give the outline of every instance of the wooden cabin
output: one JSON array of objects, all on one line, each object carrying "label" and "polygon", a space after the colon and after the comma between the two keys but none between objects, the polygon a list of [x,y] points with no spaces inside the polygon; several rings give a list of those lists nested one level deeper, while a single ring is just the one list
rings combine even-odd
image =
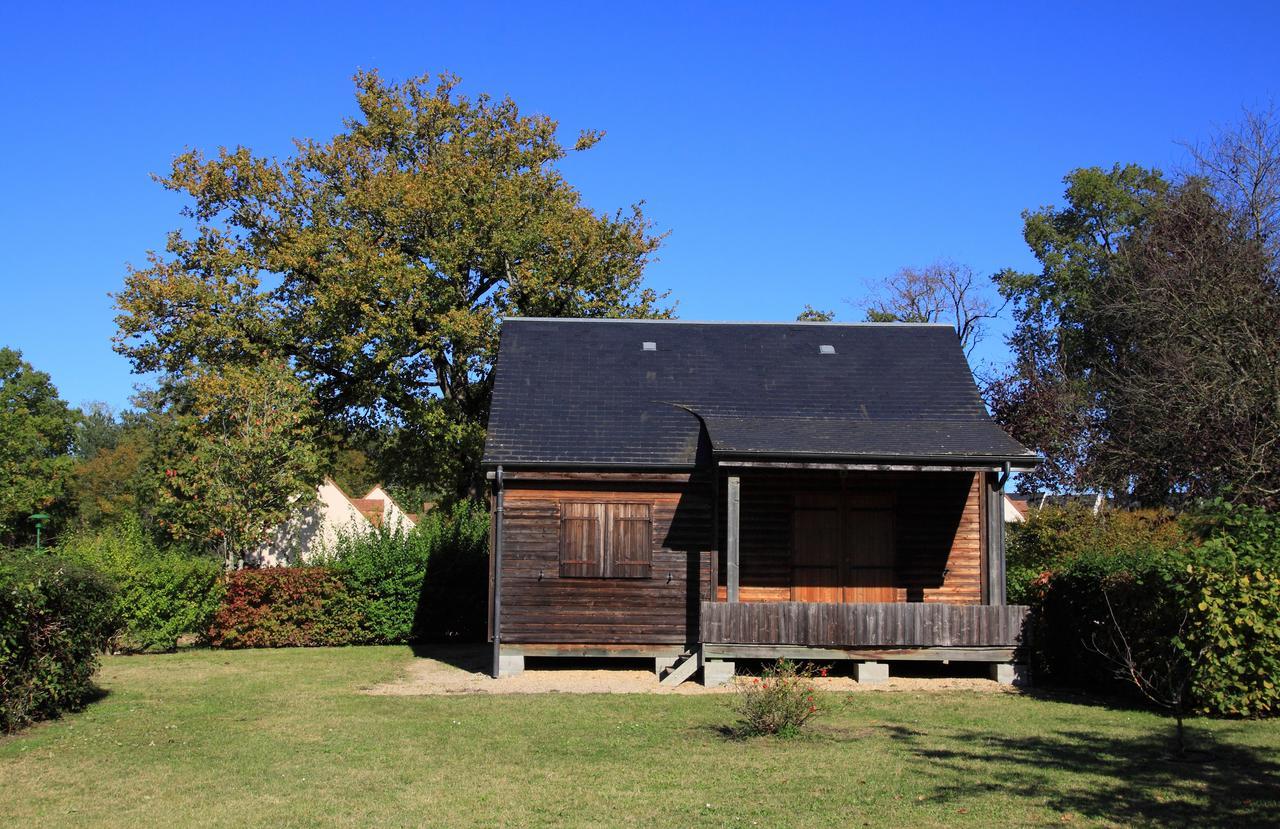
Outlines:
[{"label": "wooden cabin", "polygon": [[855,660],[860,681],[883,680],[890,660],[965,660],[991,663],[998,679],[1011,682],[1026,609],[1005,604],[1003,486],[1011,470],[1030,468],[1038,458],[990,421],[953,328],[932,324],[736,323],[512,318],[503,323],[484,461],[494,491],[490,629],[496,677],[520,672],[526,656],[650,656],[663,682],[679,683],[700,669],[709,685],[728,681],[736,660],[780,657]]}]

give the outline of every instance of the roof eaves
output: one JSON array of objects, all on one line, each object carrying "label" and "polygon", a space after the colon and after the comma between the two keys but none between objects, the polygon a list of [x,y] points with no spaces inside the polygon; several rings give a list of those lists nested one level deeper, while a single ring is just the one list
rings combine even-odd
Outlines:
[{"label": "roof eaves", "polygon": [[591,323],[629,323],[683,325],[763,326],[779,326],[802,327],[818,326],[833,327],[953,327],[950,323],[936,322],[903,322],[899,321],[881,322],[791,321],[754,321],[702,320],[635,318],[588,318],[566,317],[505,317],[503,322],[522,322]]},{"label": "roof eaves", "polygon": [[481,463],[482,469],[491,470],[501,466],[507,469],[528,469],[549,468],[567,470],[593,470],[628,469],[662,471],[690,471],[696,469],[697,465],[693,463],[668,463],[633,461],[583,461],[561,460],[518,460],[484,459]]},{"label": "roof eaves", "polygon": [[1037,454],[1010,455],[1006,454],[945,454],[923,455],[919,454],[875,455],[841,454],[813,452],[771,452],[740,450],[713,450],[713,457],[718,461],[747,460],[751,459],[784,461],[788,459],[819,462],[824,461],[846,463],[886,464],[986,465],[1010,463],[1011,467],[1031,469],[1043,462],[1044,458]]}]

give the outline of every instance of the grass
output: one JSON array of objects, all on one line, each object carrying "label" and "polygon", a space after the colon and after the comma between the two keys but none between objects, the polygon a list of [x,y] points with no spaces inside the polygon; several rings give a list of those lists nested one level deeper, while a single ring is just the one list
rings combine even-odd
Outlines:
[{"label": "grass", "polygon": [[828,699],[832,710],[805,739],[739,742],[725,736],[732,719],[725,696],[591,695],[387,697],[359,694],[359,689],[392,678],[414,657],[405,647],[268,651],[202,651],[106,659],[99,679],[107,695],[84,711],[0,741],[0,823],[18,826],[277,826],[544,826],[754,826],[1270,824],[1280,815],[1280,722],[1195,721],[1191,726],[1192,742],[1208,756],[1192,763],[1167,760],[1169,722],[1151,713],[1041,696],[972,693],[862,693]]}]

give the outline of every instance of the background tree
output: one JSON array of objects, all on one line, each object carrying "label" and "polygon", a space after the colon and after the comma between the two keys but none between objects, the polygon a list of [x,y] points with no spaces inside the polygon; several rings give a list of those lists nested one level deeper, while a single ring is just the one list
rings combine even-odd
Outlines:
[{"label": "background tree", "polygon": [[1046,207],[1024,213],[1024,238],[1042,267],[1038,274],[1003,270],[993,278],[1012,309],[1015,329],[1007,340],[1014,357],[1009,372],[989,383],[985,395],[995,418],[1019,440],[1044,455],[1047,462],[1020,477],[1022,487],[1081,492],[1092,485],[1087,456],[1099,438],[1099,405],[1089,371],[1096,345],[1087,326],[1096,285],[1107,280],[1121,243],[1144,221],[1169,186],[1160,171],[1134,165],[1116,165],[1109,170],[1084,167],[1065,176],[1065,208]]},{"label": "background tree", "polygon": [[1089,369],[1097,391],[1102,434],[1091,456],[1092,475],[1104,488],[1129,494],[1147,504],[1228,495],[1234,500],[1274,507],[1280,504],[1280,286],[1251,214],[1237,214],[1219,202],[1200,180],[1194,179],[1172,190],[1121,248],[1107,282],[1099,284],[1088,315],[1088,328],[1097,343]]},{"label": "background tree", "polygon": [[165,387],[174,415],[172,423],[160,433],[161,447],[154,457],[166,464],[156,506],[160,521],[175,539],[207,543],[221,551],[228,569],[238,566],[246,552],[259,542],[267,531],[287,518],[321,479],[323,459],[317,447],[316,414],[309,391],[288,366],[271,358],[254,365],[192,370],[179,384]]},{"label": "background tree", "polygon": [[881,282],[874,289],[873,300],[864,308],[868,322],[947,322],[954,326],[967,355],[985,335],[987,324],[998,315],[1004,306],[993,301],[983,280],[968,266],[946,261],[940,261],[922,268],[905,267]]},{"label": "background tree", "polygon": [[1189,174],[1206,180],[1211,191],[1226,208],[1240,217],[1251,235],[1263,243],[1273,258],[1280,256],[1280,113],[1273,104],[1261,109],[1245,109],[1241,121],[1234,125],[1220,130],[1203,144],[1185,144],[1194,162]]},{"label": "background tree", "polygon": [[1015,357],[1012,372],[989,385],[987,397],[995,415],[1017,437],[1047,456],[1049,463],[1025,477],[1033,484],[1056,489],[1100,489],[1146,504],[1174,504],[1222,493],[1246,503],[1273,505],[1280,499],[1280,478],[1274,471],[1280,458],[1280,283],[1271,233],[1276,203],[1267,193],[1280,160],[1265,157],[1277,147],[1271,126],[1252,118],[1235,133],[1220,135],[1198,158],[1208,177],[1193,176],[1171,184],[1157,171],[1131,166],[1075,171],[1066,178],[1068,207],[1025,214],[1025,237],[1043,267],[1039,274],[1000,273],[996,280],[1014,308],[1016,326],[1010,341]]},{"label": "background tree", "polygon": [[333,481],[349,495],[356,497],[361,497],[380,482],[377,469],[369,453],[358,448],[348,446],[338,449],[334,455],[330,472]]},{"label": "background tree", "polygon": [[172,418],[172,414],[165,411],[158,392],[141,393],[133,400],[138,409],[107,417],[110,411],[104,405],[91,407],[89,415],[82,419],[77,437],[77,462],[71,492],[76,511],[75,522],[83,528],[98,529],[132,515],[138,518],[140,527],[159,537],[165,535],[155,521],[154,513],[157,490],[163,477],[163,466],[157,458],[157,435]]},{"label": "background tree", "polygon": [[826,322],[833,321],[836,317],[834,311],[815,309],[811,304],[806,304],[801,313],[797,315],[796,320],[803,322]]},{"label": "background tree", "polygon": [[77,416],[59,396],[48,374],[37,371],[21,357],[21,352],[0,347],[0,541],[12,545],[34,539],[34,526],[27,518],[35,512],[50,509],[63,498],[74,464],[70,454],[75,436]]},{"label": "background tree", "polygon": [[105,449],[114,449],[120,438],[124,428],[120,420],[108,404],[99,401],[90,403],[79,411],[74,442],[74,455],[81,460],[89,460]]},{"label": "background tree", "polygon": [[[329,141],[300,140],[292,158],[263,158],[240,146],[210,158],[193,151],[180,155],[162,185],[189,196],[194,232],[170,234],[165,255],[152,254],[145,268],[130,271],[119,296],[116,347],[141,371],[161,371],[180,378],[194,367],[252,364],[264,352],[289,361],[308,385],[332,431],[386,430],[393,436],[380,459],[388,477],[462,493],[482,488],[479,467],[500,319],[511,315],[645,317],[670,315],[662,297],[642,285],[643,270],[662,239],[652,234],[639,205],[609,216],[592,211],[556,168],[568,151],[558,140],[555,120],[521,113],[513,100],[459,96],[455,77],[418,78],[401,85],[385,82],[375,73],[356,75],[358,116]],[[583,132],[572,149],[587,150],[601,138],[601,133]]]}]

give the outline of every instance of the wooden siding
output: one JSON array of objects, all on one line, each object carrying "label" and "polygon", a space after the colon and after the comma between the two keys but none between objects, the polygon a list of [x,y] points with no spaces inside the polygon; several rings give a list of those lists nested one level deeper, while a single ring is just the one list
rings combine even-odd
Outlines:
[{"label": "wooden siding", "polygon": [[[843,476],[823,470],[761,471],[742,472],[740,575],[740,599],[744,602],[771,602],[792,600],[793,510],[797,494],[845,493],[847,497],[874,498],[891,503],[895,517],[895,588],[892,601],[981,604],[983,594],[982,473],[965,472],[850,473]],[[724,599],[724,562],[720,561],[717,598]],[[718,521],[723,550],[724,515]]]},{"label": "wooden siding", "polygon": [[1012,647],[1020,644],[1027,607],[910,603],[904,604],[870,603],[866,604],[790,602],[759,604],[748,603],[704,602],[701,608],[702,620],[701,641],[713,644],[766,644],[842,648]]},{"label": "wooden siding", "polygon": [[[587,645],[682,644],[693,641],[698,631],[698,601],[709,596],[711,573],[711,485],[706,476],[599,473],[590,475],[523,472],[509,478],[505,489],[501,639],[504,644],[562,643]],[[651,516],[651,553],[648,578],[561,578],[561,549],[560,530],[563,504],[645,505]]]},{"label": "wooden siding", "polygon": [[[685,645],[699,640],[701,603],[712,598],[712,584],[724,582],[724,565],[711,550],[723,549],[726,485],[709,474],[570,472],[522,471],[506,475],[503,555],[502,640],[505,644],[596,648]],[[823,470],[772,471],[754,470],[742,474],[741,601],[747,603],[792,601],[794,505],[825,498],[893,512],[893,583],[884,593],[891,601],[972,606],[981,603],[984,578],[981,475],[970,472],[859,472],[843,475]],[[647,578],[600,578],[580,574],[571,565],[562,578],[562,520],[573,519],[571,504],[607,504],[604,514],[623,505],[641,505],[650,515],[650,566]],[[569,562],[605,554],[603,549],[589,555],[569,552]],[[718,524],[721,546],[712,542]]]}]

